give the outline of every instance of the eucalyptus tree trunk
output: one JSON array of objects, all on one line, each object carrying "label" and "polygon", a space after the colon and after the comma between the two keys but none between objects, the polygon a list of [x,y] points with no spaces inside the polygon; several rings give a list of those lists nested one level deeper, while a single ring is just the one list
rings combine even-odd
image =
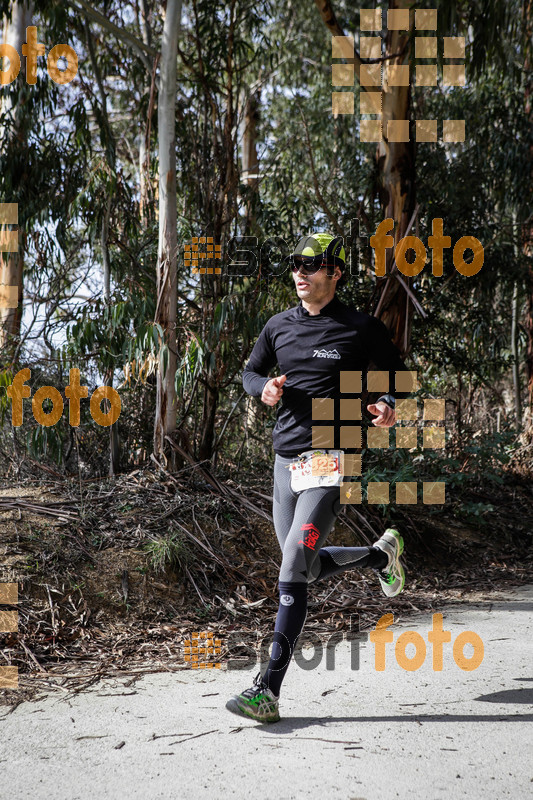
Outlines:
[{"label": "eucalyptus tree trunk", "polygon": [[[141,126],[139,138],[139,193],[140,197],[139,212],[141,223],[145,224],[154,216],[150,206],[153,200],[150,182],[150,145],[151,123],[154,105],[156,84],[156,74],[158,55],[154,59],[154,65],[150,82],[150,90],[147,117],[145,127]],[[152,35],[149,4],[147,0],[142,0],[139,19],[143,43],[148,48],[152,48]]]},{"label": "eucalyptus tree trunk", "polygon": [[[385,218],[392,218],[395,224],[394,233],[395,246],[404,236],[415,206],[415,166],[413,141],[395,142],[383,139],[377,146],[376,159],[379,169],[379,179]],[[381,293],[377,309],[380,317],[391,333],[392,338],[404,356],[409,349],[412,316],[409,312],[409,298],[403,286],[397,280],[382,278],[378,283]],[[410,86],[390,86],[384,80],[382,122],[385,135],[389,120],[410,120]],[[409,65],[409,31],[388,31],[385,42],[385,56],[389,59],[383,64],[398,65]],[[387,250],[386,271],[390,276],[394,252],[392,248]],[[399,0],[390,4],[391,8],[410,8],[410,0]],[[403,275],[404,282],[408,285],[413,281]],[[392,54],[399,54],[391,58]]]},{"label": "eucalyptus tree trunk", "polygon": [[245,101],[244,114],[242,125],[242,181],[251,189],[247,204],[247,229],[251,232],[255,224],[254,202],[259,186],[259,162],[257,148],[257,124],[259,120],[260,91],[252,89]]},{"label": "eucalyptus tree trunk", "polygon": [[181,0],[167,0],[166,11],[162,37],[158,102],[159,198],[159,233],[156,290],[157,294],[155,321],[161,325],[164,333],[164,344],[167,349],[168,357],[165,373],[160,366],[157,375],[157,387],[154,432],[154,451],[156,455],[164,455],[165,437],[175,432],[177,415],[175,380],[177,364],[176,322],[177,316],[177,218],[175,128],[177,60],[177,48],[181,15]]},{"label": "eucalyptus tree trunk", "polygon": [[533,440],[533,268],[532,264],[533,260],[533,241],[529,240],[524,245],[524,249],[529,257],[529,262],[527,270],[528,287],[529,287],[524,325],[527,335],[526,358],[526,366],[528,386],[528,402],[529,410],[527,427],[531,437]]},{"label": "eucalyptus tree trunk", "polygon": [[[105,157],[110,175],[112,189],[109,189],[102,212],[100,239],[103,273],[103,291],[105,306],[109,308],[111,301],[111,262],[109,248],[109,231],[113,202],[114,188],[116,184],[116,140],[109,119],[105,86],[96,54],[90,23],[87,21],[85,28],[88,50],[100,97],[101,109],[100,125],[102,142],[106,141]],[[109,427],[109,443],[110,447],[109,476],[115,475],[119,471],[120,451],[118,421]],[[108,365],[104,371],[104,385],[113,389],[113,365]]]},{"label": "eucalyptus tree trunk", "polygon": [[145,133],[141,130],[139,137],[139,194],[140,198],[139,205],[139,214],[140,220],[143,226],[146,222],[147,194],[147,151]]},{"label": "eucalyptus tree trunk", "polygon": [[259,167],[257,149],[257,124],[259,117],[259,105],[260,101],[259,92],[251,92],[246,101],[243,125],[242,166],[242,178],[251,187],[257,187],[258,181],[258,171]]},{"label": "eucalyptus tree trunk", "polygon": [[511,348],[513,360],[512,368],[513,382],[513,390],[516,422],[517,428],[520,428],[522,416],[520,377],[520,368],[518,350],[518,319],[519,313],[518,290],[518,283],[515,281],[513,288],[512,305],[511,338]]},{"label": "eucalyptus tree trunk", "polygon": [[[384,80],[382,90],[382,126],[384,137],[377,147],[375,157],[378,175],[378,189],[385,218],[393,218],[395,225],[394,232],[395,244],[403,237],[415,207],[415,171],[413,142],[394,142],[386,139],[388,120],[410,120],[410,86],[391,86]],[[404,287],[400,282],[390,277],[378,279],[378,291],[379,301],[375,314],[381,318],[391,333],[392,339],[404,356],[409,349],[411,318],[409,312],[409,299]],[[409,65],[409,31],[388,31],[385,41],[385,52],[383,56],[383,65]],[[346,35],[337,21],[331,0],[314,0],[326,26],[335,37]],[[360,83],[360,69],[363,62],[357,53],[351,59],[347,53],[346,60],[354,64],[354,74]],[[403,9],[411,7],[410,0],[391,0],[389,8]],[[390,275],[393,257],[393,249],[387,249],[387,275]],[[406,277],[401,278],[407,286],[412,281]],[[362,86],[361,92],[367,88]]]},{"label": "eucalyptus tree trunk", "polygon": [[[224,247],[228,237],[231,221],[236,219],[239,177],[237,167],[237,139],[235,101],[238,89],[235,83],[235,66],[234,53],[237,18],[237,0],[228,0],[228,22],[223,72],[225,79],[222,102],[219,108],[220,127],[215,120],[215,127],[218,134],[215,138],[213,150],[214,162],[213,202],[211,207],[207,207],[212,221],[209,226],[212,231],[215,242],[221,242]],[[226,369],[220,358],[220,335],[213,332],[212,322],[216,307],[228,291],[228,284],[224,276],[215,274],[202,286],[202,309],[201,332],[202,340],[207,342],[213,357],[206,364],[201,379],[204,385],[202,415],[200,421],[201,432],[198,447],[198,458],[205,461],[212,458],[215,446],[215,424],[220,395],[220,385]]]},{"label": "eucalyptus tree trunk", "polygon": [[[526,370],[528,386],[528,415],[526,433],[528,441],[533,442],[533,226],[529,217],[522,227],[522,238],[523,252],[527,256],[526,279],[527,303],[524,324],[527,337],[526,354]],[[533,126],[533,77],[532,73],[533,59],[532,46],[533,28],[533,0],[525,0],[523,7],[524,39],[526,46],[524,65],[524,73],[526,77],[525,100],[525,108],[531,125]],[[528,167],[531,178],[533,176],[533,146],[529,152],[529,162]],[[530,208],[526,213],[530,215]]]},{"label": "eucalyptus tree trunk", "polygon": [[[518,280],[514,280],[512,302],[511,325],[511,349],[513,361],[512,363],[513,391],[515,411],[516,425],[520,429],[522,421],[522,408],[521,397],[520,374],[519,349],[518,335],[519,313],[519,289]],[[513,217],[515,236],[519,236],[520,229],[518,223],[518,217],[515,211]],[[519,244],[515,237],[514,242],[515,256],[518,262],[519,256]]]},{"label": "eucalyptus tree trunk", "polygon": [[[17,295],[18,303],[16,308],[6,308],[0,305],[0,350],[3,354],[3,360],[8,361],[13,358],[20,338],[22,315],[23,287],[24,233],[19,225],[19,247],[18,252],[6,252],[0,253],[0,284],[11,287],[17,287]],[[11,7],[11,21],[5,20],[3,31],[3,41],[15,47],[20,56],[22,52],[22,45],[26,40],[26,28],[31,25],[32,9],[32,4],[13,3]],[[14,110],[10,98],[5,92],[1,95],[0,106],[0,122],[1,136],[6,147],[4,123],[4,118]],[[25,75],[26,65],[26,59],[21,57],[21,73],[17,79],[22,80],[21,75]],[[13,133],[14,137],[24,135],[16,126]],[[20,219],[22,209],[18,208],[18,218]],[[11,198],[4,198],[2,202],[10,202]]]},{"label": "eucalyptus tree trunk", "polygon": [[[109,307],[111,299],[111,270],[109,250],[108,246],[109,224],[111,211],[112,195],[110,194],[107,200],[101,227],[101,243],[103,266],[104,288],[104,299],[107,307]],[[109,475],[113,476],[118,472],[120,459],[120,447],[118,429],[118,420],[109,429],[110,458],[109,465]],[[105,386],[113,388],[113,366],[105,371],[104,380]]]},{"label": "eucalyptus tree trunk", "polygon": [[[528,421],[528,429],[533,439],[533,268],[530,264],[528,268],[529,290],[526,313],[524,323],[527,336],[526,365],[528,385],[528,404],[529,408]],[[533,245],[529,244],[528,248],[530,255],[530,263],[533,257]]]}]

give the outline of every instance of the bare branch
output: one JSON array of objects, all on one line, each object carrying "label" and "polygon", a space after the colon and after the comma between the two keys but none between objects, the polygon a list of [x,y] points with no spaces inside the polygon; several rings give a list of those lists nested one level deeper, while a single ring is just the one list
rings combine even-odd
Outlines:
[{"label": "bare branch", "polygon": [[[361,85],[360,78],[361,67],[363,63],[357,51],[353,48],[353,56],[351,47],[345,39],[339,41],[340,48],[343,52],[343,56],[346,62],[354,65],[354,73],[360,85],[361,90],[369,92],[372,104],[376,107],[376,113],[381,113],[381,105],[376,104],[375,91],[372,87]],[[340,37],[346,36],[336,17],[332,4],[329,0],[314,0],[324,23],[333,36]]]},{"label": "bare branch", "polygon": [[77,11],[100,25],[111,32],[120,40],[136,50],[143,63],[149,72],[153,69],[146,55],[150,55],[154,58],[158,55],[157,51],[153,48],[140,40],[132,34],[116,25],[94,8],[85,0],[78,0],[75,2],[68,0],[70,6]]}]

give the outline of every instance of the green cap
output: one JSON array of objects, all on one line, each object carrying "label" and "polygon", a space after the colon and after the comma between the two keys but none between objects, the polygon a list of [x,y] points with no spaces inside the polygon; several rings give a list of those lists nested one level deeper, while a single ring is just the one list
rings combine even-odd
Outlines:
[{"label": "green cap", "polygon": [[326,232],[318,232],[301,238],[291,256],[300,256],[314,258],[321,256],[323,262],[339,266],[341,270],[345,268],[346,257],[342,237],[335,237]]}]

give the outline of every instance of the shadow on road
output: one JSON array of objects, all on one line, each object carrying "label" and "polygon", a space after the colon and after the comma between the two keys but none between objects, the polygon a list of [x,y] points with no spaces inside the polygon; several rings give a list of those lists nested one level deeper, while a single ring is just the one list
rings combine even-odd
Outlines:
[{"label": "shadow on road", "polygon": [[518,611],[533,612],[533,601],[515,601],[511,600],[507,601],[476,601],[470,601],[466,599],[454,600],[456,599],[446,600],[446,607],[450,610],[454,611],[459,610],[465,610],[465,605],[470,610],[486,610],[490,612],[495,611]]},{"label": "shadow on road", "polygon": [[436,714],[423,714],[409,715],[334,717],[319,717],[315,718],[295,717],[285,717],[279,722],[259,725],[256,726],[274,734],[289,733],[298,730],[303,730],[309,727],[326,726],[331,723],[336,725],[346,723],[357,723],[416,722],[420,724],[434,722],[454,723],[465,722],[533,722],[533,713],[508,715],[502,714],[460,714],[456,715]]},{"label": "shadow on road", "polygon": [[504,690],[474,698],[477,701],[482,701],[500,703],[516,703],[533,705],[533,689],[527,688]]}]

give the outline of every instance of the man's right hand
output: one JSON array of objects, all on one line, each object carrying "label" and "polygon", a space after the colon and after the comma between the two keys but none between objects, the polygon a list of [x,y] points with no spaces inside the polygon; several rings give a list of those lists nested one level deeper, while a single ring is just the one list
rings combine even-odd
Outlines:
[{"label": "man's right hand", "polygon": [[283,385],[286,380],[286,374],[279,377],[269,380],[264,387],[261,397],[262,402],[270,406],[275,406],[281,398],[283,391]]}]

